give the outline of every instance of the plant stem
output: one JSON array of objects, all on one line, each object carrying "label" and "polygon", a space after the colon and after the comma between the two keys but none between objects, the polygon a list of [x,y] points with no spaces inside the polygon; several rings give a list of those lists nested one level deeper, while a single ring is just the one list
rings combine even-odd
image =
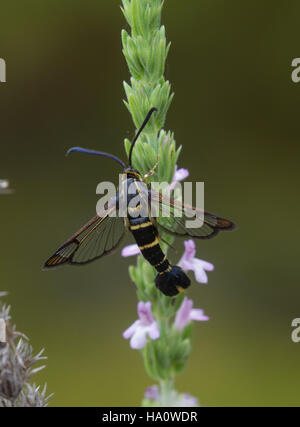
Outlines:
[{"label": "plant stem", "polygon": [[[129,111],[136,129],[140,127],[149,110],[155,106],[157,112],[153,113],[150,120],[135,145],[132,158],[134,167],[143,175],[149,172],[159,159],[158,165],[154,174],[150,177],[150,181],[171,183],[181,148],[176,149],[173,132],[163,130],[167,112],[173,97],[170,84],[164,77],[165,64],[170,45],[166,41],[165,28],[161,24],[161,14],[164,0],[122,0],[123,6],[122,10],[131,30],[129,34],[126,30],[122,31],[123,52],[131,75],[130,84],[124,82],[124,87],[127,98],[125,104]],[[145,368],[149,376],[158,381],[160,385],[158,405],[170,406],[175,399],[176,393],[173,389],[175,375],[181,371],[185,365],[190,348],[189,334],[184,335],[173,327],[174,316],[185,296],[179,295],[173,299],[162,294],[156,287],[154,282],[157,272],[140,254],[137,259],[137,265],[129,268],[130,277],[137,287],[137,296],[140,301],[151,302],[152,313],[158,324],[160,333],[159,339],[153,340],[149,339],[142,351]],[[172,244],[174,237],[160,231],[160,240]],[[128,156],[131,144],[129,140],[125,140],[125,148]],[[167,255],[168,245],[160,242],[163,251]]]}]

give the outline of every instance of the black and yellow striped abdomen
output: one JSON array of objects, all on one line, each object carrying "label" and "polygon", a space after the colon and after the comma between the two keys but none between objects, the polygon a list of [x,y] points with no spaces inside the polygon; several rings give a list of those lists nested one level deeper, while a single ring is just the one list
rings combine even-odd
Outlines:
[{"label": "black and yellow striped abdomen", "polygon": [[147,217],[129,218],[129,227],[143,255],[148,261],[152,266],[154,266],[159,273],[167,272],[171,268],[170,264],[162,250],[159,244],[158,235],[157,231],[150,219]]},{"label": "black and yellow striped abdomen", "polygon": [[[190,284],[190,280],[184,272],[179,266],[172,266],[163,252],[159,243],[158,231],[148,216],[135,215],[142,211],[142,204],[141,202],[133,208],[128,205],[128,217],[129,227],[144,258],[158,271],[155,281],[156,287],[167,296],[174,296],[186,289]],[[138,193],[141,197],[142,202],[146,202],[145,197],[140,190],[135,177],[129,177],[127,184],[133,183],[136,187],[136,192],[128,192],[128,204]]]}]

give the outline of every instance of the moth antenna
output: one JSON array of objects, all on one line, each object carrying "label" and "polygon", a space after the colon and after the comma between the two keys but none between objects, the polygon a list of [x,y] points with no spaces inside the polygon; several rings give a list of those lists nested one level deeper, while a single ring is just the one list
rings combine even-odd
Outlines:
[{"label": "moth antenna", "polygon": [[93,150],[83,148],[79,147],[72,147],[67,151],[66,156],[73,152],[79,152],[92,155],[97,155],[113,159],[114,160],[117,162],[125,169],[126,167],[125,163],[117,157],[109,153],[101,152]]},{"label": "moth antenna", "polygon": [[146,117],[140,128],[137,133],[131,144],[129,155],[129,164],[131,168],[132,166],[132,154],[134,146],[137,140],[144,128],[148,122],[151,116],[154,111],[157,111],[157,108],[153,107],[154,108],[151,108]]}]

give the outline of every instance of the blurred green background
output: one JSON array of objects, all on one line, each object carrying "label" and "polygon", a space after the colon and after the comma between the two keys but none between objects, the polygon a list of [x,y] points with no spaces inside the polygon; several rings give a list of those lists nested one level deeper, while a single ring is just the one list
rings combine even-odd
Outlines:
[{"label": "blurred green background", "polygon": [[[197,256],[215,264],[215,271],[209,274],[209,285],[193,284],[188,295],[212,318],[208,323],[195,325],[193,350],[186,371],[178,377],[177,389],[198,396],[202,405],[299,405],[300,374],[299,369],[300,344],[293,343],[290,338],[292,318],[300,317],[299,256],[299,111],[300,85],[291,81],[292,59],[300,56],[299,1],[206,0],[172,1],[165,2],[163,21],[172,44],[165,75],[171,81],[175,96],[164,128],[173,130],[178,144],[184,145],[179,166],[189,168],[192,180],[205,181],[206,208],[236,221],[239,231],[197,244]],[[94,214],[97,197],[95,193],[96,184],[103,180],[114,180],[120,169],[109,160],[77,155],[66,159],[65,152],[70,146],[77,145],[111,152],[124,158],[123,139],[134,134],[133,124],[122,102],[124,94],[121,82],[130,78],[121,52],[120,31],[125,25],[117,0],[43,0],[29,1],[2,0],[0,10],[0,56],[7,61],[7,83],[0,83],[0,129],[1,135],[0,178],[8,178],[16,191],[14,195],[1,197],[0,289],[8,291],[13,316],[18,328],[29,336],[36,351],[44,346],[48,357],[47,368],[34,379],[39,383],[47,382],[49,392],[55,392],[50,405],[139,405],[145,388],[154,382],[145,375],[140,354],[130,349],[121,332],[136,319],[136,294],[127,274],[128,265],[135,259],[121,259],[119,253],[82,268],[68,267],[46,272],[41,271],[42,262],[67,238]],[[175,263],[181,255],[183,242],[177,241],[178,253],[171,256]]]}]

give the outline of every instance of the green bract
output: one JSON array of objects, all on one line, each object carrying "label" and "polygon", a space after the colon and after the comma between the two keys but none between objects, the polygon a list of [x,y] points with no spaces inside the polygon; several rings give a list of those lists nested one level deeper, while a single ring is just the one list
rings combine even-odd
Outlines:
[{"label": "green bract", "polygon": [[[123,82],[127,100],[125,104],[129,111],[136,129],[140,127],[151,107],[155,107],[158,111],[153,115],[138,141],[133,152],[133,166],[142,174],[146,174],[159,159],[159,165],[152,180],[171,182],[180,150],[180,147],[177,151],[173,133],[163,130],[167,112],[173,97],[170,84],[164,77],[165,64],[170,44],[166,43],[165,27],[160,25],[161,13],[163,2],[159,0],[123,0],[123,13],[131,29],[130,36],[126,30],[122,30],[122,38],[123,52],[131,75],[130,84]],[[129,153],[130,141],[125,139],[125,147],[127,154]]]}]

